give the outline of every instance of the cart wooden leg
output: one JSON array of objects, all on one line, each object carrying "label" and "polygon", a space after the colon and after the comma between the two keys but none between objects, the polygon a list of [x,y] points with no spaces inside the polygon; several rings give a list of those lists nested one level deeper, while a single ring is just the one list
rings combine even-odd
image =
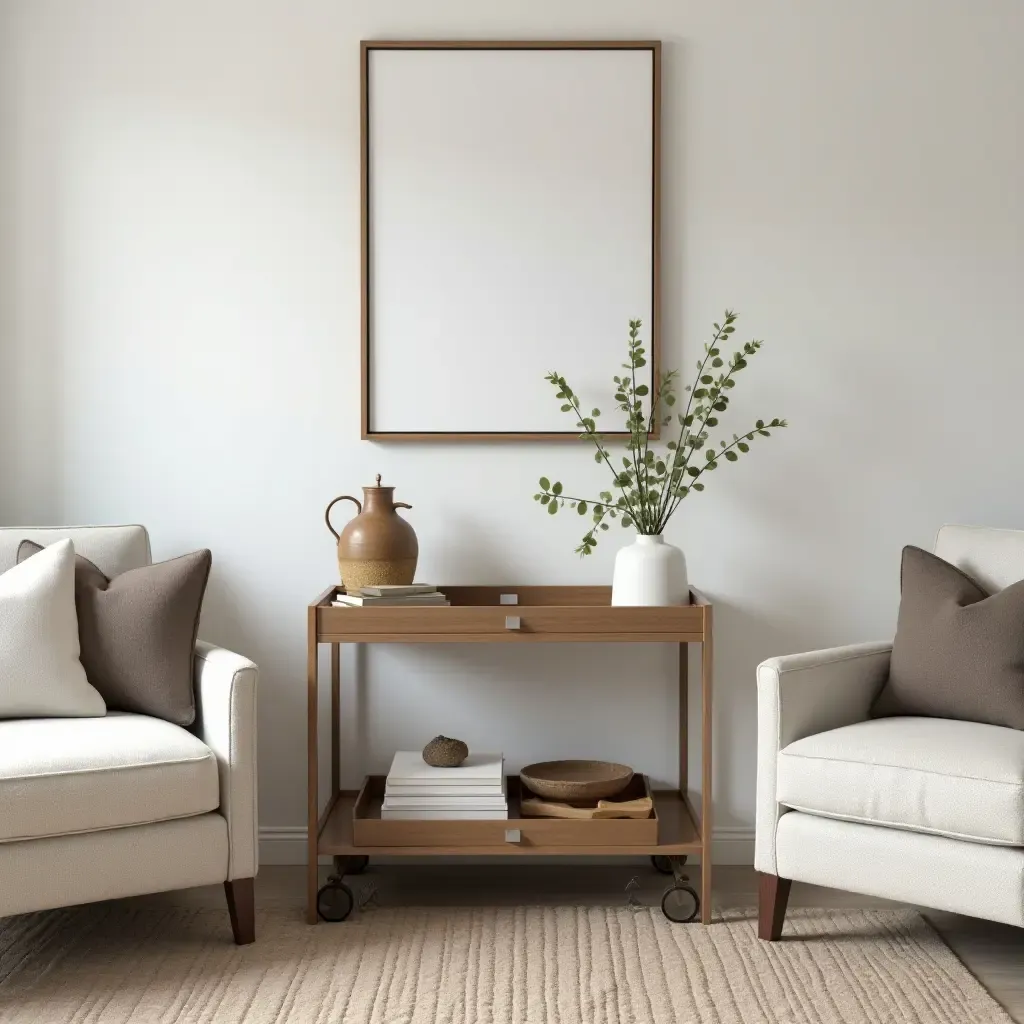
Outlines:
[{"label": "cart wooden leg", "polygon": [[307,922],[312,925],[318,922],[317,900],[318,886],[318,699],[318,654],[316,612],[315,606],[308,609],[307,676],[307,771]]},{"label": "cart wooden leg", "polygon": [[689,645],[681,642],[678,646],[678,719],[679,729],[678,752],[679,759],[678,774],[678,785],[680,797],[684,803],[688,800],[688,743],[689,735],[688,712],[688,657]]},{"label": "cart wooden leg", "polygon": [[340,643],[331,643],[331,748],[330,752],[331,760],[331,802],[335,801],[340,790],[340,648]]},{"label": "cart wooden leg", "polygon": [[712,609],[710,605],[704,605],[704,638],[701,648],[702,672],[702,748],[701,843],[701,924],[710,924],[712,919],[712,843],[713,821],[712,778],[712,690],[713,655],[712,624]]}]

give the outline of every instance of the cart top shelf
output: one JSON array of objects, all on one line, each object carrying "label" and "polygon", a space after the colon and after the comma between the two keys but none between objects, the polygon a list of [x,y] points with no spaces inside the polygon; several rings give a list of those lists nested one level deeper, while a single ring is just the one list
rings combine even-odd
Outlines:
[{"label": "cart top shelf", "polygon": [[503,586],[439,586],[451,602],[450,606],[332,607],[334,595],[345,592],[341,586],[331,586],[309,606],[310,626],[315,629],[317,641],[330,643],[351,642],[651,642],[704,643],[710,638],[711,604],[694,588],[689,605],[658,607],[612,607],[610,586]]}]

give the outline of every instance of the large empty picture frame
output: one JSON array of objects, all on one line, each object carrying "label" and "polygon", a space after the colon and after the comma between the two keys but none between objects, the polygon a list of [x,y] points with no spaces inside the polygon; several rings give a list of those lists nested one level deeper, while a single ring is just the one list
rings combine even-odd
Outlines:
[{"label": "large empty picture frame", "polygon": [[368,42],[361,43],[362,233],[362,437],[375,440],[545,440],[578,436],[574,417],[563,412],[544,373],[556,369],[586,401],[585,415],[600,407],[599,427],[610,436],[623,429],[622,415],[614,408],[612,376],[622,372],[630,319],[641,319],[648,364],[639,371],[652,392],[658,364],[660,81],[659,42]]}]

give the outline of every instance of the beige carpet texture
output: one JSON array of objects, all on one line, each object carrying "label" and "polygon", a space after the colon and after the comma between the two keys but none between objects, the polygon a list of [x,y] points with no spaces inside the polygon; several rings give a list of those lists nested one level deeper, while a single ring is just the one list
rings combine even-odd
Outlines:
[{"label": "beige carpet texture", "polygon": [[308,927],[292,909],[259,913],[257,944],[239,949],[231,943],[224,914],[208,910],[169,909],[152,912],[110,904],[0,920],[0,1021],[54,1024],[277,1024],[626,1024],[801,1024],[833,1024],[1005,1024],[1010,1020],[923,919],[912,912],[796,910],[789,916],[785,940],[771,946],[757,941],[753,911],[729,911],[713,926],[671,924],[658,910],[602,907],[407,909],[365,911],[346,922]]}]

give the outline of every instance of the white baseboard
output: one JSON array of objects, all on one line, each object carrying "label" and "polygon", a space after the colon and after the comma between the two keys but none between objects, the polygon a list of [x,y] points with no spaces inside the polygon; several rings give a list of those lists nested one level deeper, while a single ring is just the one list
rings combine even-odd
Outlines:
[{"label": "white baseboard", "polygon": [[[266,865],[305,865],[307,837],[306,828],[266,826],[259,829],[260,863]],[[716,828],[713,840],[713,856],[715,864],[728,865],[749,865],[753,864],[754,832],[750,827]],[[557,861],[561,858],[544,858],[546,862]],[[329,862],[329,858],[321,858],[322,862]]]}]

